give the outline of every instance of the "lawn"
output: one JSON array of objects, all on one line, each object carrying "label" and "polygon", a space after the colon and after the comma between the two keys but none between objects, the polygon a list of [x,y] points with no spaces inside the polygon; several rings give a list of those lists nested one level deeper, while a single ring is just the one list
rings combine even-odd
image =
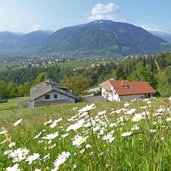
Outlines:
[{"label": "lawn", "polygon": [[63,62],[65,63],[61,62],[57,63],[58,66],[63,67],[70,67],[74,69],[83,68],[89,68],[94,64],[102,64],[106,65],[104,64],[111,62],[115,62],[117,65],[120,61],[120,60],[116,58],[112,59],[107,59],[103,60],[105,59],[101,60],[103,59],[93,60],[74,60]]},{"label": "lawn", "polygon": [[20,102],[24,102],[28,100],[28,97],[21,97],[23,98],[18,98],[6,99],[9,101],[5,103],[0,103],[0,112],[4,110],[17,109],[18,107],[19,102],[22,103]]},{"label": "lawn", "polygon": [[101,102],[94,104],[81,103],[75,104],[69,104],[31,109],[11,110],[4,110],[0,112],[0,170],[19,169],[29,171],[39,170],[46,171],[51,170],[72,171],[120,171],[131,170],[135,171],[140,170],[144,171],[159,170],[164,171],[171,170],[171,135],[170,131],[171,127],[171,116],[169,100],[154,98],[153,99],[139,100],[127,102]]}]

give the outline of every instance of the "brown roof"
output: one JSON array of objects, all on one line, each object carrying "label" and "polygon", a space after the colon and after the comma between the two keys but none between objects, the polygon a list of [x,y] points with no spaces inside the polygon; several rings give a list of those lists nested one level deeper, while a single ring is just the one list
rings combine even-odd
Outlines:
[{"label": "brown roof", "polygon": [[[142,81],[134,82],[130,82],[127,80],[109,80],[100,84],[100,87],[102,87],[107,90],[111,90],[112,86],[113,87],[118,95],[130,95],[141,94],[152,93],[156,93],[156,90],[155,90],[150,86],[148,82]],[[111,87],[110,89],[108,88]]]},{"label": "brown roof", "polygon": [[79,97],[78,97],[70,92],[67,88],[60,85],[55,82],[50,80],[47,80],[43,82],[34,87],[33,86],[30,90],[30,101],[34,100],[42,96],[43,95],[52,91],[55,91],[65,95],[71,97],[75,99],[80,100]]},{"label": "brown roof", "polygon": [[110,89],[111,91],[111,85],[110,80],[106,80],[108,81],[103,82],[100,84],[99,85],[99,86],[104,88],[104,89],[109,91]]}]

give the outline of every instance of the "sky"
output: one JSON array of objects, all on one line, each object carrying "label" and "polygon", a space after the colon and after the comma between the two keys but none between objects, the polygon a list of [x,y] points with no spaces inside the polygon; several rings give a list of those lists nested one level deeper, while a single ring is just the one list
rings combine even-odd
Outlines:
[{"label": "sky", "polygon": [[161,31],[171,33],[171,0],[0,0],[0,31],[7,31],[28,33],[29,32],[42,29],[43,30],[51,30],[55,31],[61,28],[74,25],[86,23],[92,21],[99,19],[109,19],[114,21],[118,21],[130,23],[144,28],[148,30]]}]

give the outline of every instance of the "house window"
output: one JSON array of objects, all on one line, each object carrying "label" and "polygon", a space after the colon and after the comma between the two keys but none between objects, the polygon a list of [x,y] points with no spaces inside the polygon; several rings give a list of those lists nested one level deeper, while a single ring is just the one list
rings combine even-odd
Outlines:
[{"label": "house window", "polygon": [[57,99],[58,98],[57,94],[54,94],[54,99]]},{"label": "house window", "polygon": [[50,99],[50,95],[45,95],[45,99]]}]

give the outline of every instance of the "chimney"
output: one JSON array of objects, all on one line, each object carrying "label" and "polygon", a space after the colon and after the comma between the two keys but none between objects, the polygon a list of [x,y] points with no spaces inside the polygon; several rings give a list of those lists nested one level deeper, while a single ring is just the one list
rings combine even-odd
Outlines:
[{"label": "chimney", "polygon": [[124,86],[124,81],[121,81],[121,84],[123,88]]}]

